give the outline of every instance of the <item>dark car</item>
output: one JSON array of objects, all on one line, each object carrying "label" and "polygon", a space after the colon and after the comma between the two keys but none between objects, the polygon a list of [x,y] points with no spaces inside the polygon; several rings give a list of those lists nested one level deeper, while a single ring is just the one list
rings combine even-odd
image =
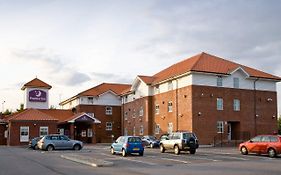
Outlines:
[{"label": "dark car", "polygon": [[275,157],[277,154],[281,154],[281,136],[279,135],[259,135],[253,138],[248,141],[244,142],[239,145],[239,149],[241,153],[241,154],[246,155],[249,153],[264,154],[268,154],[270,158],[271,157]]},{"label": "dark car", "polygon": [[141,156],[143,156],[144,152],[144,147],[142,143],[141,138],[136,136],[121,136],[113,143],[112,144],[110,149],[112,154],[119,153],[121,153],[123,157],[127,156],[129,154],[133,153],[137,153]]},{"label": "dark car", "polygon": [[145,146],[149,146],[151,148],[159,147],[160,141],[158,140],[157,139],[155,136],[147,135],[142,137],[142,141],[144,145]]},{"label": "dark car", "polygon": [[54,134],[56,135],[47,135],[42,138],[38,143],[39,150],[40,149],[50,151],[54,150],[55,149],[71,149],[78,150],[82,149],[83,145],[83,144],[81,141],[69,139],[67,136],[63,135],[58,135]]},{"label": "dark car", "polygon": [[37,145],[38,141],[42,138],[42,136],[40,137],[36,137],[30,140],[29,143],[29,147],[33,149],[40,149],[38,147],[38,143]]}]

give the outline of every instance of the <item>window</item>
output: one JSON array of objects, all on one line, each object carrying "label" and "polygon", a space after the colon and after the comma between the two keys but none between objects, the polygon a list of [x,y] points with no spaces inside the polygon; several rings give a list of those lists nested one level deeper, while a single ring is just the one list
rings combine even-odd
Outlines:
[{"label": "window", "polygon": [[237,78],[233,78],[233,87],[235,88],[239,88],[239,78],[235,77]]},{"label": "window", "polygon": [[160,92],[159,86],[155,86],[154,89],[155,94],[159,94]]},{"label": "window", "polygon": [[143,125],[140,126],[139,135],[143,135],[144,131],[144,129]]},{"label": "window", "polygon": [[136,116],[136,111],[137,110],[133,109],[133,113],[132,118],[135,118]]},{"label": "window", "polygon": [[127,120],[128,116],[128,112],[125,112],[124,116],[124,120]]},{"label": "window", "polygon": [[141,105],[139,112],[139,116],[143,116],[144,111],[142,106]]},{"label": "window", "polygon": [[240,111],[240,100],[236,99],[234,99],[233,104],[234,111]]},{"label": "window", "polygon": [[172,112],[172,102],[170,102],[172,101],[168,102],[168,112]]},{"label": "window", "polygon": [[112,131],[112,122],[106,122],[106,131]]},{"label": "window", "polygon": [[218,87],[222,87],[223,85],[223,80],[221,76],[218,76],[217,79],[217,85]]},{"label": "window", "polygon": [[160,124],[156,124],[155,127],[155,134],[159,134],[160,132]]},{"label": "window", "polygon": [[221,98],[217,98],[217,110],[223,110],[223,99]]},{"label": "window", "polygon": [[168,123],[168,133],[172,133],[173,131],[173,123]]},{"label": "window", "polygon": [[155,114],[159,114],[160,109],[158,104],[156,104],[155,107]]},{"label": "window", "polygon": [[88,102],[89,104],[93,104],[93,97],[88,97]]},{"label": "window", "polygon": [[223,121],[217,121],[217,133],[223,133],[224,132],[224,128]]},{"label": "window", "polygon": [[40,127],[40,136],[43,136],[48,135],[48,127],[44,126],[46,127]]},{"label": "window", "polygon": [[112,115],[112,107],[107,106],[106,109],[105,114],[108,115]]},{"label": "window", "polygon": [[135,125],[133,128],[133,136],[135,136]]},{"label": "window", "polygon": [[21,126],[20,129],[20,142],[28,142],[29,140],[29,127],[27,126]]},{"label": "window", "polygon": [[173,90],[173,85],[172,81],[169,81],[168,84],[168,90]]}]

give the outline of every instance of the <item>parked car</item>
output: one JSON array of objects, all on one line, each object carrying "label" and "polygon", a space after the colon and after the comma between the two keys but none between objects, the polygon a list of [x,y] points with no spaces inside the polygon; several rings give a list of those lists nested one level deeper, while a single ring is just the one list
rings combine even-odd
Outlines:
[{"label": "parked car", "polygon": [[67,136],[63,135],[47,135],[43,137],[42,137],[40,141],[38,143],[38,148],[44,150],[51,151],[55,149],[70,149],[79,150],[83,148],[83,144],[81,141],[69,139]]},{"label": "parked car", "polygon": [[259,135],[253,138],[248,141],[244,142],[239,145],[239,149],[241,153],[241,154],[246,155],[249,153],[266,154],[273,158],[274,157],[278,154],[281,154],[281,135]]},{"label": "parked car", "polygon": [[158,140],[157,139],[155,136],[147,135],[142,137],[142,141],[144,145],[145,146],[149,146],[150,148],[159,147],[160,141]]},{"label": "parked car", "polygon": [[166,151],[164,150],[173,149],[175,154],[180,154],[180,151],[189,151],[191,155],[192,154],[195,154],[196,150],[199,146],[198,140],[195,134],[191,132],[183,131],[179,132],[174,132],[170,133],[167,137],[165,136],[160,142],[160,149],[161,153],[164,153]]},{"label": "parked car", "polygon": [[38,144],[37,146],[38,141],[42,138],[42,136],[40,137],[36,137],[30,140],[29,143],[29,147],[33,149],[38,149]]},{"label": "parked car", "polygon": [[112,154],[119,153],[121,153],[123,157],[127,156],[129,154],[133,153],[137,153],[141,156],[143,156],[144,152],[144,147],[142,143],[141,138],[136,136],[121,136],[113,143],[112,144],[110,149]]}]

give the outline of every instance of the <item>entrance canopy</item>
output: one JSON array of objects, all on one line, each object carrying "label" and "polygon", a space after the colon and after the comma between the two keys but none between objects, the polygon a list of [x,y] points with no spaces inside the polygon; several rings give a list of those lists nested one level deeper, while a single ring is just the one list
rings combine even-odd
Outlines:
[{"label": "entrance canopy", "polygon": [[68,118],[65,122],[69,123],[82,122],[87,122],[99,124],[101,123],[101,121],[90,115],[86,113],[79,113],[75,115],[70,118]]}]

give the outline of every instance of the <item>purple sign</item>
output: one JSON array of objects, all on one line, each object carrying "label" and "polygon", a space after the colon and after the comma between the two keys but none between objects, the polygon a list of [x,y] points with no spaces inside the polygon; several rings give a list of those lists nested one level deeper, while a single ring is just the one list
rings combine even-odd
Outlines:
[{"label": "purple sign", "polygon": [[47,96],[45,91],[39,90],[32,90],[30,91],[29,92],[29,101],[34,102],[46,102],[47,100]]},{"label": "purple sign", "polygon": [[94,120],[86,115],[82,115],[82,116],[75,120],[75,122],[89,121],[94,121]]}]

